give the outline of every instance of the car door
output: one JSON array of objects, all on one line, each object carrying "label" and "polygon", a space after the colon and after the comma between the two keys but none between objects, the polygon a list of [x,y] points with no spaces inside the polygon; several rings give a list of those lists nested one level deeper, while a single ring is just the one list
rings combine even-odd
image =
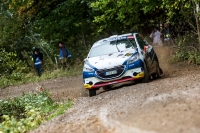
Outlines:
[{"label": "car door", "polygon": [[143,54],[144,58],[144,59],[146,62],[147,68],[149,73],[150,72],[151,74],[151,72],[153,68],[152,69],[153,65],[153,61],[152,63],[153,58],[152,51],[152,46],[147,44],[142,37],[138,34],[137,33],[136,38],[141,50],[141,54]]},{"label": "car door", "polygon": [[148,40],[147,42],[144,37],[141,35],[140,36],[149,47],[149,55],[151,58],[151,71],[152,73],[156,71],[157,67],[158,63],[159,65],[158,58],[155,51],[154,50],[152,44],[151,46],[149,42],[148,44]]}]

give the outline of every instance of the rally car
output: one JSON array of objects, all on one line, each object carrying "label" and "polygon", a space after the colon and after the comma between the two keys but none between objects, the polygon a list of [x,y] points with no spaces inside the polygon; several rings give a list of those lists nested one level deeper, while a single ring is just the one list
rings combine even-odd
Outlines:
[{"label": "rally car", "polygon": [[146,41],[144,39],[141,34],[135,33],[129,33],[125,34],[119,35],[114,35],[110,37],[102,39],[94,43],[84,63],[83,71],[83,75],[84,87],[89,90],[89,96],[96,96],[96,90],[102,87],[106,91],[111,85],[128,81],[141,81],[146,83],[149,82],[150,77],[156,78],[160,77],[163,72],[159,65],[158,59],[156,54],[151,45]]}]

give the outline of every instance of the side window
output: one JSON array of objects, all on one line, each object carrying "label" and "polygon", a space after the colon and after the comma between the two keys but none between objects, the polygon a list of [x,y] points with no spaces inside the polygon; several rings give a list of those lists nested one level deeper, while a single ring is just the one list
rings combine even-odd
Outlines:
[{"label": "side window", "polygon": [[141,49],[144,49],[144,46],[146,46],[146,44],[141,37],[137,34],[136,37]]},{"label": "side window", "polygon": [[136,39],[129,39],[129,40],[132,44],[135,49],[137,46],[135,40]]}]

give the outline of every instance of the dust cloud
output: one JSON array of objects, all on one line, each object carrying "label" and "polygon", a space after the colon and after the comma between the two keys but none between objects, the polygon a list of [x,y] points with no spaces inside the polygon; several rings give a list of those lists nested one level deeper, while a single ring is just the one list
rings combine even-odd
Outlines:
[{"label": "dust cloud", "polygon": [[168,75],[170,73],[177,68],[174,68],[174,66],[172,66],[170,61],[172,56],[172,48],[167,46],[153,46],[154,49],[158,57],[159,62],[160,66],[162,69],[164,73],[164,76]]}]

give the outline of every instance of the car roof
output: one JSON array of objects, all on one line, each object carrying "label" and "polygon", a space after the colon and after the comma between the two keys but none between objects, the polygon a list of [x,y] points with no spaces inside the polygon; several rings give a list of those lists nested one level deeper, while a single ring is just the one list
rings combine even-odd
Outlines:
[{"label": "car roof", "polygon": [[113,35],[108,38],[111,39],[109,38],[114,38],[118,37],[118,38],[126,36],[133,36],[134,34],[138,34],[136,33],[128,33],[124,34],[118,35]]},{"label": "car roof", "polygon": [[108,41],[109,38],[103,38],[105,39],[98,40],[98,41],[94,43],[92,47],[100,45],[102,42]]},{"label": "car roof", "polygon": [[128,33],[124,34],[118,35],[113,35],[107,38],[102,39],[97,41],[97,42],[94,43],[92,47],[94,47],[102,44],[100,43],[103,42],[111,40],[115,38],[117,38],[129,36],[133,36],[134,34],[138,34],[136,33]]}]

